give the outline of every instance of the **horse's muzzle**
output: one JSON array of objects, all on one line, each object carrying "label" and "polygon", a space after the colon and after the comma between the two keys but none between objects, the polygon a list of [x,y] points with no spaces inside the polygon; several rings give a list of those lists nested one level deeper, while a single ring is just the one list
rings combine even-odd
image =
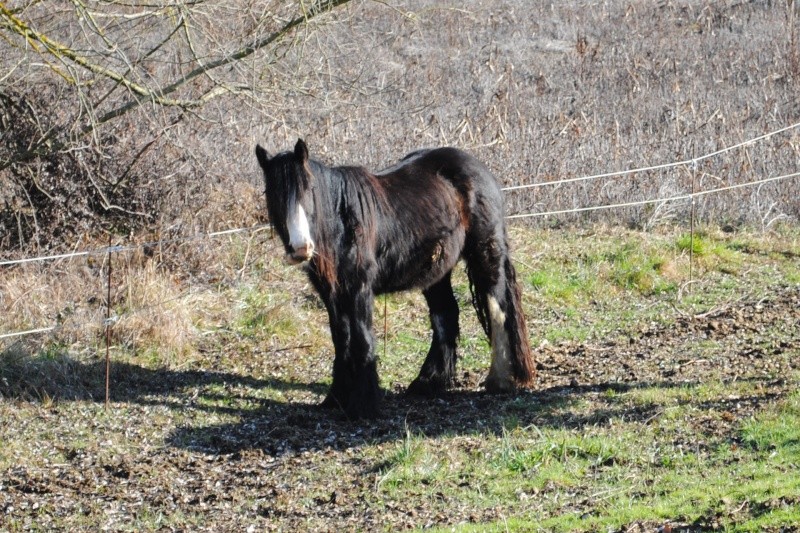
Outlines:
[{"label": "horse's muzzle", "polygon": [[297,265],[303,263],[312,259],[314,250],[313,242],[308,244],[297,248],[291,248],[286,255],[286,260],[289,265]]}]

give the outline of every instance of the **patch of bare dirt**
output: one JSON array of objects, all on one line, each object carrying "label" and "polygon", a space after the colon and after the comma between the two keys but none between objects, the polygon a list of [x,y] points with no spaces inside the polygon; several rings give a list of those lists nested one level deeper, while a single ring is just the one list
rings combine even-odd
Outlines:
[{"label": "patch of bare dirt", "polygon": [[797,367],[798,329],[800,322],[800,298],[797,287],[783,287],[761,301],[744,300],[698,315],[679,314],[677,319],[666,324],[653,324],[620,338],[613,338],[604,343],[592,345],[567,343],[556,346],[544,346],[539,358],[540,383],[546,387],[599,383],[678,384],[684,382],[697,382],[711,377],[724,380],[781,378]]}]

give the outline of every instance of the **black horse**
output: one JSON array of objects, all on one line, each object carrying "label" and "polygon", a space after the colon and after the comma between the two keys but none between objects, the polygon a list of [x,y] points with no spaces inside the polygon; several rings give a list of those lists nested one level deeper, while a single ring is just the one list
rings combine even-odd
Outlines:
[{"label": "black horse", "polygon": [[258,161],[264,173],[269,218],[284,245],[288,261],[303,267],[327,308],[335,353],[333,381],[323,406],[342,408],[350,419],[377,415],[380,396],[372,321],[375,295],[415,288],[422,290],[429,307],[433,333],[432,344],[418,376],[408,387],[409,394],[436,395],[451,386],[454,380],[459,309],[451,285],[451,272],[459,258],[464,258],[474,305],[482,326],[491,341],[493,357],[485,388],[492,392],[504,392],[530,385],[535,374],[515,271],[509,257],[502,194],[493,175],[483,164],[465,152],[452,148],[422,150],[409,154],[396,165],[374,175],[362,167],[328,167],[310,158],[306,144],[299,139],[294,149],[271,157],[260,145],[255,148]]}]

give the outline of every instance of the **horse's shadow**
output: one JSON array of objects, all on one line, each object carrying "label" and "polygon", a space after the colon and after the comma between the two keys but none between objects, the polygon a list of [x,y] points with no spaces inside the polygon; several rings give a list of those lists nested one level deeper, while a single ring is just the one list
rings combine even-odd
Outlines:
[{"label": "horse's shadow", "polygon": [[[631,406],[622,402],[615,402],[608,391],[622,393],[641,388],[695,387],[701,383],[658,382],[654,383],[603,383],[594,385],[557,387],[497,396],[478,390],[457,390],[436,398],[409,397],[402,392],[385,392],[380,418],[370,420],[349,420],[344,412],[308,403],[287,403],[267,402],[259,409],[240,413],[241,418],[238,422],[197,427],[177,427],[168,438],[169,445],[215,455],[236,454],[249,450],[258,450],[272,456],[323,450],[341,450],[368,444],[403,441],[411,436],[421,435],[430,438],[464,435],[501,435],[518,427],[577,429],[607,425],[614,420],[638,421],[646,423],[663,413],[663,405],[656,404]],[[717,402],[705,400],[696,404],[705,409],[725,409],[725,399]],[[749,400],[758,403],[771,400],[774,394],[765,393]],[[322,383],[307,384],[308,389],[317,392],[326,389]],[[585,409],[587,399],[595,405]]]},{"label": "horse's shadow", "polygon": [[[257,409],[267,408],[271,402],[251,391],[270,389],[280,392],[302,391],[323,394],[326,388],[324,384],[302,383],[270,378],[260,378],[219,370],[152,368],[130,362],[111,361],[109,369],[109,395],[112,402],[130,403],[140,405],[189,406],[195,409],[209,412],[238,414],[246,412],[225,399],[235,399],[241,404],[255,405]],[[60,402],[81,401],[100,402],[105,400],[106,361],[99,358],[84,360],[65,354],[49,359],[31,358],[25,355],[17,356],[3,352],[0,362],[3,366],[0,376],[0,397],[28,400],[42,400],[46,398]],[[204,402],[195,402],[192,398],[202,394]]]},{"label": "horse's shadow", "polygon": [[[402,391],[385,391],[380,418],[370,420],[349,420],[342,410],[317,406],[327,391],[328,384],[320,382],[296,382],[273,378],[264,379],[232,372],[160,368],[152,369],[132,363],[114,362],[111,368],[111,401],[179,409],[191,408],[195,411],[236,416],[237,421],[228,423],[183,425],[173,429],[166,438],[167,445],[196,452],[216,455],[235,454],[254,449],[273,456],[309,451],[349,449],[367,444],[404,441],[410,435],[423,435],[430,438],[463,435],[501,435],[516,427],[561,428],[574,429],[604,425],[621,417],[646,423],[660,414],[664,407],[656,403],[635,406],[614,400],[614,394],[644,388],[666,389],[696,386],[700,383],[653,382],[603,383],[588,385],[553,387],[507,395],[494,395],[478,390],[458,389],[437,398],[409,397]],[[57,369],[38,368],[36,372],[69,375],[65,382],[38,382],[39,393],[63,401],[104,401],[105,362],[100,359],[84,362],[68,358],[59,362]],[[0,389],[1,396],[31,397],[13,382]],[[702,409],[725,409],[725,399],[695,402]],[[773,399],[774,394],[765,392],[757,397],[736,400],[759,403]],[[303,400],[270,399],[265,390],[275,391],[277,396],[301,396]]]}]

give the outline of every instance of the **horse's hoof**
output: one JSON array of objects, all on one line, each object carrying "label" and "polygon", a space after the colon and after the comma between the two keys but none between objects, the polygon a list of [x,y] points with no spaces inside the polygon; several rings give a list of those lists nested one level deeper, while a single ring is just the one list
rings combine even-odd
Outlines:
[{"label": "horse's hoof", "polygon": [[344,405],[333,395],[329,393],[322,402],[318,404],[319,409],[334,410],[339,410],[344,411]]},{"label": "horse's hoof", "polygon": [[427,379],[422,379],[418,376],[408,387],[406,390],[406,396],[429,397],[434,397],[442,395],[447,389],[446,384],[439,380]]},{"label": "horse's hoof", "polygon": [[373,405],[359,404],[352,402],[346,407],[333,396],[329,395],[321,403],[317,404],[318,409],[329,411],[336,411],[343,414],[348,420],[355,421],[363,419],[371,419],[378,418],[380,414],[378,407]]},{"label": "horse's hoof", "polygon": [[317,408],[325,410],[330,410],[337,406],[336,405],[333,400],[329,399],[331,398],[327,398],[321,402],[317,404]]},{"label": "horse's hoof", "polygon": [[377,406],[373,405],[351,405],[345,412],[348,419],[352,421],[362,420],[362,419],[366,420],[379,418],[380,412]]},{"label": "horse's hoof", "polygon": [[487,392],[494,394],[510,394],[516,392],[516,386],[514,382],[509,380],[493,379],[490,375],[483,384]]}]

